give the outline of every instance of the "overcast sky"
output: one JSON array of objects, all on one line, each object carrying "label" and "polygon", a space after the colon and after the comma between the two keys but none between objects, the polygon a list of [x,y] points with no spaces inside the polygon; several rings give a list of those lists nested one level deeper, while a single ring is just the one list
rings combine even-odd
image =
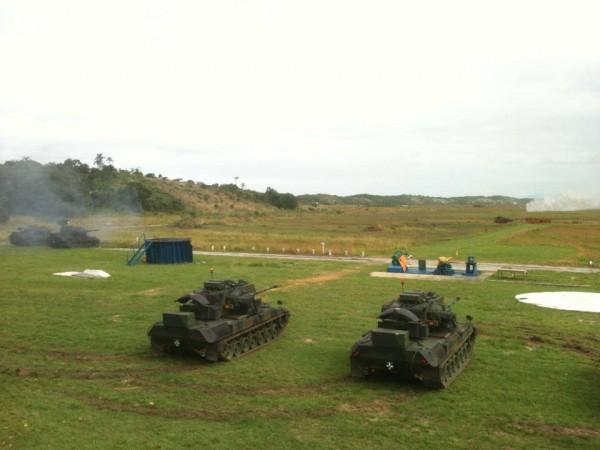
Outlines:
[{"label": "overcast sky", "polygon": [[235,175],[250,188],[264,190],[267,186],[296,193],[352,193],[451,195],[504,194],[517,196],[600,193],[600,1],[388,1],[178,1],[122,0],[51,1],[1,0],[0,5],[0,161],[28,156],[42,162],[76,158],[90,164],[97,152],[113,157],[117,166],[211,183],[232,182]]}]

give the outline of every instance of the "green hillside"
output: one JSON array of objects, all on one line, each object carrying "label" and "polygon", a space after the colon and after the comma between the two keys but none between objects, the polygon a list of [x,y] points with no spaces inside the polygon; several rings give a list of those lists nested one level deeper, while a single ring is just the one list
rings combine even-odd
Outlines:
[{"label": "green hillside", "polygon": [[301,202],[314,204],[335,205],[333,204],[346,205],[379,206],[407,206],[430,205],[470,205],[477,206],[512,205],[524,205],[531,200],[497,195],[493,196],[471,196],[449,197],[433,197],[429,196],[405,194],[399,195],[382,195],[360,194],[345,196],[341,196],[326,194],[310,194],[297,197]]},{"label": "green hillside", "polygon": [[60,163],[42,164],[27,158],[0,163],[0,222],[4,222],[12,215],[24,215],[46,217],[65,217],[108,212],[156,212],[182,214],[207,213],[220,213],[258,212],[274,208],[295,210],[302,203],[308,207],[319,205],[401,206],[452,205],[467,205],[476,207],[505,205],[522,206],[529,200],[502,196],[434,197],[407,194],[387,196],[364,194],[345,196],[323,194],[295,196],[289,193],[281,193],[270,187],[264,192],[253,191],[234,184],[208,184],[192,180],[173,179],[151,173],[143,173],[139,169],[127,170],[116,168],[111,160],[98,153],[92,166],[78,160],[68,159]]},{"label": "green hillside", "polygon": [[265,193],[244,189],[234,184],[217,184],[209,185],[191,180],[173,179],[151,173],[144,174],[139,169],[125,170],[116,168],[110,159],[98,154],[92,167],[78,160],[68,159],[61,163],[42,164],[27,158],[16,161],[8,161],[0,165],[0,221],[6,221],[9,215],[22,215],[52,217],[75,216],[103,212],[148,212],[179,213],[205,211],[220,213],[231,211],[258,211],[273,208],[294,209],[297,205],[296,198],[291,194],[280,193],[269,187]]}]

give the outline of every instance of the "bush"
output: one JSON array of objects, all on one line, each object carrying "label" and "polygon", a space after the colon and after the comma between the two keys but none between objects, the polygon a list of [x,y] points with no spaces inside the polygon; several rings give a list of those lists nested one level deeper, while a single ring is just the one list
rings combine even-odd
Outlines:
[{"label": "bush", "polygon": [[204,227],[204,222],[200,220],[196,219],[196,214],[192,213],[187,213],[180,218],[171,225],[178,228],[189,229],[195,229]]},{"label": "bush", "polygon": [[184,206],[181,200],[168,193],[153,187],[151,184],[142,182],[132,182],[128,184],[128,188],[135,190],[139,204],[144,211],[163,212],[179,212],[184,210]]},{"label": "bush", "polygon": [[278,208],[292,210],[298,208],[298,202],[296,198],[293,194],[289,193],[278,193],[275,189],[268,187],[265,193],[266,202]]}]

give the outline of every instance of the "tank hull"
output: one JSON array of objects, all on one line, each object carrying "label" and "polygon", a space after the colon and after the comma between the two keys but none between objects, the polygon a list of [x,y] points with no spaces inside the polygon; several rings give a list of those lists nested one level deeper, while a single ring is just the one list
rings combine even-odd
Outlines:
[{"label": "tank hull", "polygon": [[9,240],[13,245],[20,246],[45,246],[49,244],[50,238],[50,233],[48,229],[42,227],[30,226],[20,230],[12,232],[9,236]]},{"label": "tank hull", "polygon": [[396,331],[402,339],[386,342],[377,342],[382,329],[370,330],[352,347],[350,359],[351,367],[351,375],[355,378],[362,378],[375,374],[386,374],[390,376],[406,380],[416,379],[422,381],[425,386],[438,389],[446,388],[466,367],[471,357],[475,341],[476,331],[472,324],[468,323],[460,325],[451,332],[440,334],[432,334],[421,340],[412,340]]},{"label": "tank hull", "polygon": [[163,320],[154,324],[148,332],[153,350],[157,352],[164,352],[169,353],[181,351],[190,351],[209,361],[228,361],[255,350],[279,336],[287,325],[290,313],[282,308],[272,308],[265,305],[255,314],[234,319],[227,318],[210,321],[198,320],[190,313],[163,313]]},{"label": "tank hull", "polygon": [[50,247],[57,248],[91,248],[100,246],[100,241],[98,238],[91,236],[76,236],[74,237],[66,235],[61,235],[58,233],[53,233],[49,239],[49,243]]}]

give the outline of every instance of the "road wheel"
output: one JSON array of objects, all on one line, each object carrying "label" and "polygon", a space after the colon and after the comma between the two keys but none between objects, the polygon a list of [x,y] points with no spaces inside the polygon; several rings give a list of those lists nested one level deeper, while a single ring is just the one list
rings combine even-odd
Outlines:
[{"label": "road wheel", "polygon": [[220,358],[225,361],[229,361],[234,358],[234,342],[232,341],[228,341],[223,345],[223,349],[220,354]]},{"label": "road wheel", "polygon": [[241,349],[242,353],[245,353],[249,351],[251,347],[250,342],[249,336],[245,336],[241,338]]},{"label": "road wheel", "polygon": [[240,340],[241,339],[236,339],[233,344],[234,348],[234,358],[238,357],[243,353],[242,348],[242,344]]}]

